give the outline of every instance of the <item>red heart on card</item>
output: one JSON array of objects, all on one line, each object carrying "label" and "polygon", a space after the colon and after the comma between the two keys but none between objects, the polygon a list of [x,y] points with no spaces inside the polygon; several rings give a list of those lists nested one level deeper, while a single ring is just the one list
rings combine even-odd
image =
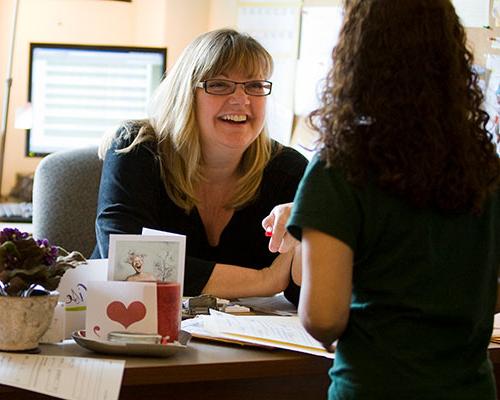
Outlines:
[{"label": "red heart on card", "polygon": [[135,301],[131,303],[126,308],[125,304],[119,301],[112,301],[108,306],[106,310],[107,315],[111,320],[119,323],[126,328],[132,324],[141,320],[146,316],[146,308],[144,304],[139,301]]}]

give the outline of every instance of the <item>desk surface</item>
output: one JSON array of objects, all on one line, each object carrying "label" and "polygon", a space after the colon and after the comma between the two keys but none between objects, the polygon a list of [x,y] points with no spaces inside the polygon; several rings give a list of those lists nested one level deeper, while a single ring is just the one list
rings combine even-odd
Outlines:
[{"label": "desk surface", "polygon": [[[227,345],[196,341],[192,341],[186,351],[167,358],[127,357],[120,395],[120,399],[151,399],[162,398],[187,400],[192,399],[216,400],[227,399],[325,399],[329,383],[327,372],[331,364],[330,359],[282,350],[268,350],[232,345]],[[57,345],[41,345],[41,354],[65,356],[123,359],[119,356],[100,355],[82,348],[75,343],[70,342]],[[50,397],[7,386],[0,385],[0,398],[9,395],[17,400],[51,399]],[[491,344],[489,350],[497,382],[500,382],[500,345]]]},{"label": "desk surface", "polygon": [[[331,360],[325,358],[283,350],[268,350],[232,345],[219,344],[192,340],[185,351],[168,358],[155,358],[127,357],[120,395],[120,399],[145,398],[163,398],[167,392],[169,399],[269,399],[325,399],[329,381],[327,372],[331,365]],[[41,345],[41,354],[52,355],[120,359],[124,356],[101,355],[82,348],[74,342],[55,345]],[[48,399],[50,397],[6,386],[0,386],[0,399],[3,394],[11,393],[16,400]]]}]

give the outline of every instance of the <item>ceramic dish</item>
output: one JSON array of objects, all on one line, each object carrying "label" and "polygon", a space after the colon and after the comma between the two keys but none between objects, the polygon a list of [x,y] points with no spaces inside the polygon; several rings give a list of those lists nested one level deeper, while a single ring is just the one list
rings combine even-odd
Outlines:
[{"label": "ceramic dish", "polygon": [[160,357],[168,357],[186,349],[191,336],[188,332],[182,331],[180,332],[178,341],[164,345],[160,344],[124,343],[92,340],[85,337],[85,330],[81,330],[73,332],[72,336],[76,343],[85,348],[99,353],[110,354],[117,354],[141,356]]}]

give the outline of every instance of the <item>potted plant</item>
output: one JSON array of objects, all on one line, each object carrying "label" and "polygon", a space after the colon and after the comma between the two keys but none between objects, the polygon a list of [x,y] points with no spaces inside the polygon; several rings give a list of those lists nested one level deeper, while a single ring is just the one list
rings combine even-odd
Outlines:
[{"label": "potted plant", "polygon": [[72,268],[87,261],[79,252],[74,251],[70,253],[60,247],[51,245],[46,239],[36,240],[30,234],[11,228],[5,228],[0,233],[0,322],[0,350],[26,350],[38,347],[38,341],[50,325],[59,294],[55,291],[62,276],[68,268]]}]

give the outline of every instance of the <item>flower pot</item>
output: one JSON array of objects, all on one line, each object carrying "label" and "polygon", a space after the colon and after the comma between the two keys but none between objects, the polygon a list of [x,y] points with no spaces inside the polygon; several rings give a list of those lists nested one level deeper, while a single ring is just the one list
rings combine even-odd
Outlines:
[{"label": "flower pot", "polygon": [[27,297],[7,296],[0,296],[0,350],[15,351],[28,350],[37,348],[40,339],[50,326],[59,295],[56,291],[47,295]]}]

